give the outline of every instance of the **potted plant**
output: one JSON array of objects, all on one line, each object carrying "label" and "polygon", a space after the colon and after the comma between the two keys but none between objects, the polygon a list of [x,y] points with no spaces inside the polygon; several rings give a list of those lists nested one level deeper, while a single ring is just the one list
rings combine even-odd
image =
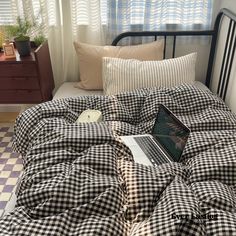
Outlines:
[{"label": "potted plant", "polygon": [[35,46],[37,47],[41,45],[41,44],[47,40],[45,36],[44,36],[42,32],[39,33],[39,34],[34,37],[33,41]]},{"label": "potted plant", "polygon": [[13,25],[10,25],[6,26],[6,31],[8,35],[9,38],[14,38],[15,45],[21,57],[22,56],[26,56],[30,55],[31,51],[31,49],[30,36],[34,33],[35,35],[35,32],[40,31],[38,35],[34,36],[36,41],[35,45],[38,46],[43,42],[46,40],[46,39],[43,34],[39,29],[40,29],[36,22],[32,22],[28,20],[25,18],[23,19],[19,17],[17,17],[17,24]]}]

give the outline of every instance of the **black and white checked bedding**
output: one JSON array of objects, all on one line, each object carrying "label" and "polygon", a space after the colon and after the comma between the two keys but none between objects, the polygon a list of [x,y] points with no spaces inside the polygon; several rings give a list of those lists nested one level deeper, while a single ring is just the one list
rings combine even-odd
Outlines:
[{"label": "black and white checked bedding", "polygon": [[[49,236],[54,235],[133,235],[236,235],[236,196],[235,192],[236,176],[236,117],[221,100],[210,93],[189,85],[182,85],[171,89],[144,89],[115,96],[103,96],[81,97],[57,100],[38,105],[26,111],[17,119],[15,130],[14,149],[22,153],[24,160],[24,173],[18,195],[17,205],[14,212],[0,219],[0,235],[25,235]],[[164,104],[178,116],[192,131],[180,163],[169,163],[156,167],[150,167],[134,163],[129,149],[120,142],[119,135],[145,133],[150,132],[160,103]],[[88,108],[101,110],[104,118],[103,123],[77,124],[75,122],[81,112]]]}]

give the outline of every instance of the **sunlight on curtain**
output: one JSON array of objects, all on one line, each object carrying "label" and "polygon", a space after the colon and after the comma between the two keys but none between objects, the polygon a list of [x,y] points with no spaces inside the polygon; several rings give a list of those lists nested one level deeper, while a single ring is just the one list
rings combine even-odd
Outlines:
[{"label": "sunlight on curtain", "polygon": [[73,34],[75,37],[75,39],[79,40],[82,42],[86,42],[88,43],[100,45],[105,43],[105,27],[102,26],[102,21],[103,19],[101,13],[102,9],[106,9],[106,5],[101,5],[102,1],[98,0],[89,1],[85,0],[71,0],[71,8],[72,20]]},{"label": "sunlight on curtain", "polygon": [[8,24],[13,22],[12,11],[13,8],[11,4],[11,1],[7,0],[0,0],[0,25],[4,24]]},{"label": "sunlight on curtain", "polygon": [[107,4],[107,42],[111,42],[114,37],[120,33],[125,31],[156,30],[182,30],[205,29],[209,29],[211,25],[213,0],[187,0],[189,1],[180,0],[176,1],[172,0],[148,0],[144,1],[138,0],[114,0],[110,1],[106,0],[100,0]]}]

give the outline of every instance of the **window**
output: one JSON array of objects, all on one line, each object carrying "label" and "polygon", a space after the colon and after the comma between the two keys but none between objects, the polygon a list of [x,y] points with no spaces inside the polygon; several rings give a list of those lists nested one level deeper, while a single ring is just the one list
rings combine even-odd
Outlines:
[{"label": "window", "polygon": [[[32,4],[30,4],[30,7],[32,7],[34,15],[34,16],[39,23],[40,23],[44,22],[46,25],[51,26],[56,25],[56,0],[48,0],[44,1],[38,0],[31,0]],[[17,0],[20,1],[25,5],[24,0]]]},{"label": "window", "polygon": [[89,25],[89,15],[92,14],[95,8],[100,8],[101,19],[102,25],[108,25],[112,22],[114,22],[118,25],[142,25],[147,24],[151,27],[162,27],[159,25],[175,24],[173,25],[180,24],[184,27],[189,25],[200,24],[204,26],[210,26],[212,13],[212,0],[190,0],[186,1],[180,0],[119,0],[101,0],[99,7],[97,1],[76,0],[72,0],[73,5],[72,10],[77,12],[76,19],[78,25]]},{"label": "window", "polygon": [[56,0],[32,0],[28,1],[22,0],[0,0],[0,25],[12,24],[16,21],[17,17],[18,16],[23,17],[32,18],[36,19],[39,23],[43,23],[48,26],[57,24],[56,23]]},{"label": "window", "polygon": [[120,27],[128,25],[150,25],[146,28],[164,28],[164,25],[173,24],[180,24],[185,28],[191,25],[200,24],[204,26],[209,27],[211,22],[212,8],[212,0],[190,0],[186,1],[178,0],[148,0],[144,1],[138,0],[115,0],[109,1],[105,0],[101,0],[101,7],[106,7],[108,15],[103,14],[103,16],[108,18],[103,20],[109,23],[109,22],[113,22],[113,25],[116,24],[120,25]]},{"label": "window", "polygon": [[181,30],[204,29],[208,29],[211,27],[212,11],[212,4],[213,0],[190,0],[186,1],[180,0],[101,0],[99,1],[95,0],[91,1],[79,0],[72,0],[73,4],[72,10],[73,18],[77,25],[90,25],[91,23],[90,19],[96,14],[96,19],[99,19],[102,26],[106,28],[106,38],[112,39],[118,34],[125,31],[146,30]]},{"label": "window", "polygon": [[12,12],[13,9],[12,8],[11,0],[0,0],[0,25],[9,24],[13,23]]}]

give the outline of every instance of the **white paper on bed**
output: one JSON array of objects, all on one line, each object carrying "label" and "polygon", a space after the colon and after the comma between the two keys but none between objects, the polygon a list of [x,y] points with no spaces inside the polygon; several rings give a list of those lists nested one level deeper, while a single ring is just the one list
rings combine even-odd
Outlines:
[{"label": "white paper on bed", "polygon": [[97,110],[87,109],[89,110],[86,110],[82,112],[77,120],[77,123],[81,123],[82,121],[82,123],[97,122],[101,122],[102,120],[102,115],[101,111]]}]

